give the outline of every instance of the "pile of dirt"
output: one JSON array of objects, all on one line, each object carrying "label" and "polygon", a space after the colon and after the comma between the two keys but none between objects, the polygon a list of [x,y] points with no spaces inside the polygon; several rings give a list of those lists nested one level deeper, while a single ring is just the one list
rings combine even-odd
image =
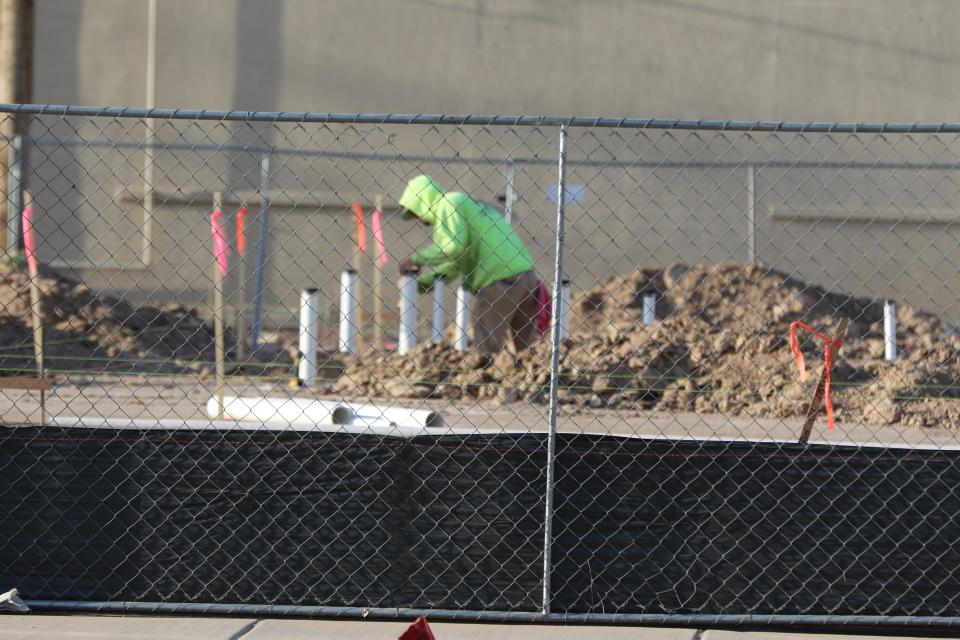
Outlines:
[{"label": "pile of dirt", "polygon": [[[801,417],[822,365],[823,343],[802,330],[798,336],[812,373],[810,382],[800,383],[788,339],[789,325],[798,319],[825,333],[833,333],[841,316],[849,320],[848,335],[834,369],[834,403],[838,419],[878,424],[960,427],[960,341],[935,316],[904,305],[897,305],[900,358],[894,365],[883,360],[882,302],[831,292],[760,264],[729,262],[714,265],[645,267],[628,274],[610,277],[590,289],[571,295],[570,335],[560,347],[560,401],[565,404],[596,408],[684,411],[763,417]],[[453,351],[448,345],[422,345],[410,354],[368,357],[351,364],[331,387],[334,392],[349,396],[545,402],[550,376],[550,344],[544,340],[522,354],[503,352],[493,357]],[[649,327],[642,324],[643,296],[654,293],[659,320]]]},{"label": "pile of dirt", "polygon": [[[162,308],[148,306],[133,306],[123,300],[97,294],[84,284],[66,277],[49,268],[43,268],[38,279],[41,315],[44,332],[45,367],[53,371],[64,369],[91,369],[101,371],[163,373],[181,369],[200,370],[214,357],[214,340],[212,328],[199,318],[196,312],[175,304]],[[6,267],[0,279],[0,375],[32,374],[34,370],[29,275],[22,269]]]}]

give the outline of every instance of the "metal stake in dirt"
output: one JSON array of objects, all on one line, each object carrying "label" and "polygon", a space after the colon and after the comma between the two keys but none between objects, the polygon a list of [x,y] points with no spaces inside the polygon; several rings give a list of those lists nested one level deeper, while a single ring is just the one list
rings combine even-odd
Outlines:
[{"label": "metal stake in dirt", "polygon": [[747,232],[748,252],[748,262],[753,263],[757,263],[756,230],[755,207],[756,203],[755,188],[755,176],[756,170],[754,164],[747,165],[747,216],[748,228]]},{"label": "metal stake in dirt", "polygon": [[219,413],[218,417],[222,417],[224,409],[225,365],[225,347],[223,310],[224,304],[224,281],[227,272],[226,235],[222,217],[222,195],[219,191],[213,193],[213,211],[211,218],[214,254],[215,259],[213,266],[214,295],[213,312],[215,339],[215,396]]},{"label": "metal stake in dirt", "polygon": [[[800,435],[798,441],[801,444],[806,444],[812,432],[813,425],[823,403],[825,394],[826,386],[830,373],[825,365],[811,401],[808,407],[805,421]],[[846,335],[848,327],[848,319],[844,317],[840,320],[834,339],[842,342]],[[826,347],[830,349],[832,354],[832,361],[835,362],[839,352],[839,348],[831,344]]]},{"label": "metal stake in dirt", "polygon": [[246,220],[249,213],[244,203],[236,215],[236,256],[238,273],[236,291],[235,313],[236,331],[236,360],[242,362],[246,356],[246,314],[247,310],[246,279]]},{"label": "metal stake in dirt", "polygon": [[568,136],[567,125],[560,125],[559,141],[556,234],[555,256],[552,303],[550,399],[549,408],[549,429],[547,455],[545,505],[544,549],[542,614],[550,614],[551,594],[550,577],[552,565],[552,530],[555,454],[556,444],[559,365],[559,348],[561,340],[562,321],[560,315],[563,289],[562,262],[564,239],[567,140]]},{"label": "metal stake in dirt", "polygon": [[385,328],[383,324],[383,273],[386,261],[385,248],[382,244],[383,230],[383,198],[382,194],[376,194],[374,211],[372,219],[372,229],[375,241],[376,252],[373,275],[373,315],[374,347],[376,351],[382,352],[385,344]]},{"label": "metal stake in dirt", "polygon": [[[24,197],[25,206],[22,213],[22,231],[24,239],[25,253],[28,266],[32,328],[33,332],[33,346],[38,380],[43,380],[45,373],[43,342],[43,331],[39,282],[39,272],[35,233],[33,227],[33,207],[32,196],[25,192]],[[45,389],[40,387],[41,413],[41,424],[45,424]]]},{"label": "metal stake in dirt", "polygon": [[22,135],[15,135],[11,141],[9,150],[7,218],[6,245],[6,258],[9,260],[19,252],[20,225],[22,170]]},{"label": "metal stake in dirt", "polygon": [[263,299],[267,252],[266,248],[269,230],[269,219],[270,203],[269,194],[270,158],[269,154],[263,154],[261,161],[260,183],[259,192],[261,200],[259,214],[259,231],[257,241],[257,262],[255,274],[255,289],[253,299],[253,315],[251,323],[251,352],[256,349],[261,332],[263,308]]}]

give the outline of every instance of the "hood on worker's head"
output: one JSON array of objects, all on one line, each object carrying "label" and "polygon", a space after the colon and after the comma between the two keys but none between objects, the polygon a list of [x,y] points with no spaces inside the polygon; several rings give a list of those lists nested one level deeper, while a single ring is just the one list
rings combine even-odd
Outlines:
[{"label": "hood on worker's head", "polygon": [[409,181],[398,203],[404,209],[411,212],[417,217],[431,224],[436,222],[435,206],[444,198],[445,193],[431,177],[424,175],[419,175]]}]

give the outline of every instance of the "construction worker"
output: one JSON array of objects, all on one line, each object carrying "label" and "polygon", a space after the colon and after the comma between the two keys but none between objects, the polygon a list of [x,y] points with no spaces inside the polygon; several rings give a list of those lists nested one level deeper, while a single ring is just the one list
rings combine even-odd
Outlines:
[{"label": "construction worker", "polygon": [[492,206],[476,201],[464,193],[446,192],[429,176],[420,175],[409,181],[399,201],[405,219],[417,219],[423,224],[433,226],[433,243],[399,264],[400,274],[416,276],[421,292],[429,291],[436,279],[441,277],[450,282],[462,275],[464,288],[474,296],[472,329],[474,347],[483,353],[496,353],[504,348],[508,328],[517,351],[529,348],[537,337],[538,289],[540,281],[534,271],[530,254],[501,213]]}]

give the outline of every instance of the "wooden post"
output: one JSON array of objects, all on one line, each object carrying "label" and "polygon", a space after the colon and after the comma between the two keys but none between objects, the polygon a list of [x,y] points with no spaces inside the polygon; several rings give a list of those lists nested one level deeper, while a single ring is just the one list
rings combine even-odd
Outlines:
[{"label": "wooden post", "polygon": [[236,361],[241,362],[246,358],[246,344],[245,340],[247,332],[246,312],[247,308],[246,283],[246,262],[245,258],[246,238],[246,220],[248,212],[245,204],[237,212],[236,223],[236,253],[238,276],[234,306],[236,315],[235,330],[237,339],[236,348]]},{"label": "wooden post", "polygon": [[224,327],[223,311],[224,303],[224,269],[218,254],[217,227],[217,220],[222,214],[222,193],[218,191],[213,193],[213,238],[215,259],[213,263],[214,279],[214,294],[213,313],[215,337],[215,393],[218,409],[218,418],[222,418],[224,410],[225,364]]},{"label": "wooden post", "polygon": [[[36,254],[36,235],[33,226],[33,201],[30,193],[24,192],[23,232],[28,266],[31,313],[31,321],[33,333],[33,347],[38,380],[43,380],[45,376],[45,369],[43,343],[43,331],[41,301],[39,285],[39,275],[38,258]],[[40,393],[41,415],[41,425],[45,425],[45,389],[41,388]]]},{"label": "wooden post", "polygon": [[[824,400],[826,383],[828,372],[825,365],[811,401],[808,407],[806,417],[798,442],[806,445],[812,432],[813,425],[822,405]],[[846,335],[848,327],[848,319],[844,317],[840,319],[837,331],[833,337],[842,342]],[[832,362],[836,363],[839,353],[839,347],[834,347],[832,344],[827,347],[831,349],[832,355]]]},{"label": "wooden post", "polygon": [[[375,221],[370,224],[373,230],[375,250],[373,275],[374,279],[373,305],[374,341],[375,351],[383,352],[385,344],[385,336],[383,316],[383,267],[381,263],[380,248],[376,240],[376,231],[373,227]],[[380,193],[375,195],[375,210],[380,212],[380,219],[382,222],[383,210],[383,197]]]},{"label": "wooden post", "polygon": [[355,244],[352,262],[352,269],[357,274],[355,282],[356,318],[356,330],[357,334],[356,343],[356,352],[359,353],[364,348],[363,341],[363,327],[364,323],[363,312],[362,281],[363,273],[363,255],[360,244],[360,224],[359,220],[355,220],[354,229],[354,240]]}]

